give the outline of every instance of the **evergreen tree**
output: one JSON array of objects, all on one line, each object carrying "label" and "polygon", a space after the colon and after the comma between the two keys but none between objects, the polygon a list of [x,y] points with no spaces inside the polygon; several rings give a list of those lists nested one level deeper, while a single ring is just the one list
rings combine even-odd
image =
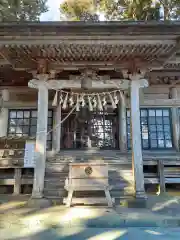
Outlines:
[{"label": "evergreen tree", "polygon": [[79,21],[83,19],[87,19],[91,18],[91,16],[95,15],[96,11],[96,5],[94,1],[92,0],[65,0],[60,6],[60,14],[61,20],[75,21]]},{"label": "evergreen tree", "polygon": [[38,21],[41,14],[47,11],[48,10],[46,4],[47,0],[1,0],[0,3],[0,21]]},{"label": "evergreen tree", "polygon": [[107,20],[138,20],[146,21],[151,20],[165,20],[180,19],[180,0],[93,0],[65,0],[60,6],[61,19],[72,20],[81,20],[81,17],[84,13],[93,15],[98,12],[102,12]]}]

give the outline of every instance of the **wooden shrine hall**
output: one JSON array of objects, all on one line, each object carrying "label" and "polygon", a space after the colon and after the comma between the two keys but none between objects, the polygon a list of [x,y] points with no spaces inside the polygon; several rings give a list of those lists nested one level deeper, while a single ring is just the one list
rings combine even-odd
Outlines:
[{"label": "wooden shrine hall", "polygon": [[[17,194],[29,193],[34,198],[64,198],[68,195],[64,188],[66,179],[68,175],[68,163],[73,162],[103,161],[108,164],[110,191],[113,199],[130,196],[142,199],[146,199],[148,186],[160,186],[160,192],[165,192],[168,185],[180,184],[180,156],[179,152],[180,126],[180,22],[127,22],[63,22],[19,23],[0,23],[0,80],[1,102],[0,125],[0,169],[1,173],[0,192],[5,194],[11,192]],[[28,140],[35,143],[35,158],[34,163],[25,163],[25,146]]]}]

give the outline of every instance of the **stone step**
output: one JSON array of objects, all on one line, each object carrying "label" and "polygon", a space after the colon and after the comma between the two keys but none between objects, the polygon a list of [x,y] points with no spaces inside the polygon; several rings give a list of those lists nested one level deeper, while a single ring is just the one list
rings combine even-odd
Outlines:
[{"label": "stone step", "polygon": [[[107,205],[106,199],[104,197],[100,198],[94,198],[90,197],[86,198],[85,197],[83,198],[73,198],[72,200],[72,204],[77,204],[92,205],[90,204],[96,205],[98,203],[103,205]],[[112,198],[113,202],[114,203],[120,205],[118,204],[123,203],[123,205],[127,205],[127,201],[131,201],[135,198],[132,196],[121,196],[117,198]],[[60,205],[65,204],[66,200],[66,198],[60,197],[52,196],[48,197],[49,196],[45,197],[51,201],[53,205]]]},{"label": "stone step", "polygon": [[[107,199],[104,197],[92,197],[84,198],[86,197],[79,198],[73,197],[72,200],[71,204],[76,204],[91,205],[96,205],[98,204],[107,205]],[[63,203],[66,204],[67,200],[67,198],[63,198]],[[113,204],[115,203],[115,199],[113,197],[112,200]]]},{"label": "stone step", "polygon": [[57,198],[61,197],[64,198],[62,197],[67,197],[67,192],[64,188],[56,189],[48,189],[44,188],[44,196],[47,197],[54,197],[52,198],[57,197]]},{"label": "stone step", "polygon": [[[111,191],[112,194],[118,197],[127,196],[131,196],[134,191],[133,183],[132,178],[132,166],[131,159],[129,160],[126,155],[121,154],[120,151],[114,151],[103,151],[64,151],[66,152],[61,151],[59,154],[54,157],[48,158],[46,163],[45,178],[45,186],[44,191],[45,197],[62,199],[67,197],[67,192],[64,188],[65,184],[65,181],[68,176],[69,168],[68,163],[72,161],[75,162],[87,162],[103,160],[103,161],[108,162],[109,172],[109,183],[113,188]],[[80,192],[82,193],[75,192],[75,197],[79,197],[78,193],[82,197],[92,197],[92,191]],[[93,191],[93,196],[97,197],[104,197],[104,191],[97,192]]]},{"label": "stone step", "polygon": [[[111,190],[110,192],[112,196],[113,197],[118,198],[122,196],[132,196],[134,192],[134,190],[133,186],[129,186],[131,187],[126,187],[125,189],[121,188],[123,189],[117,188],[117,187]],[[58,188],[52,189],[52,188],[50,189],[44,188],[44,193],[45,197],[67,197],[67,191],[65,189],[61,188],[57,189]],[[104,198],[104,194],[103,190],[101,191],[83,191],[79,192],[75,191],[74,196],[77,197],[89,197],[93,196],[96,197],[100,196],[99,197],[103,196]]]},{"label": "stone step", "polygon": [[61,150],[59,154],[56,154],[56,156],[50,157],[47,158],[47,162],[57,162],[55,161],[64,162],[68,162],[76,160],[77,161],[97,160],[120,160],[123,162],[124,161],[130,160],[131,162],[131,154],[124,154],[122,153],[118,150],[85,150],[87,151],[79,150],[73,150],[69,151],[67,150],[65,151]]},{"label": "stone step", "polygon": [[[118,188],[124,188],[128,186],[132,186],[134,183],[134,181],[129,181],[119,178],[109,178],[109,185],[113,187],[113,188],[117,187]],[[52,188],[54,186],[62,186],[64,187],[65,182],[67,178],[54,178],[50,177],[52,178],[45,177],[45,181],[44,182],[45,186],[49,187],[47,188]]]},{"label": "stone step", "polygon": [[47,189],[51,189],[64,188],[65,184],[65,179],[45,179],[44,183],[44,187]]}]

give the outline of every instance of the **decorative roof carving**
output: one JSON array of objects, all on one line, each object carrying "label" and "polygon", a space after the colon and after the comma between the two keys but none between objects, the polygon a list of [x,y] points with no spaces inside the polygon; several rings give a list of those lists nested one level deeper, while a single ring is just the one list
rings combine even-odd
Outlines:
[{"label": "decorative roof carving", "polygon": [[180,75],[179,77],[177,76],[171,76],[173,77],[167,76],[163,76],[165,77],[155,77],[150,79],[151,84],[159,85],[160,84],[174,85],[180,83]]},{"label": "decorative roof carving", "polygon": [[92,82],[96,81],[100,81],[101,82],[106,83],[106,81],[110,79],[110,76],[107,75],[103,76],[98,75],[96,71],[93,69],[89,69],[87,68],[83,70],[80,75],[76,76],[78,75],[70,75],[70,80],[73,80],[78,82],[79,80],[81,83],[81,88],[88,89],[88,88],[92,88]]},{"label": "decorative roof carving", "polygon": [[[33,69],[37,69],[37,65],[39,63],[39,73],[46,73],[48,69],[53,69],[53,65],[59,68],[75,68],[87,66],[90,67],[95,66],[102,66],[106,67],[110,66],[116,68],[117,66],[122,67],[127,65],[131,59],[139,57],[139,62],[140,66],[143,64],[154,62],[160,58],[166,59],[174,47],[174,43],[167,42],[157,43],[147,43],[139,42],[133,43],[129,41],[114,41],[87,40],[77,40],[57,41],[56,44],[49,45],[50,41],[43,45],[43,38],[42,40],[42,44],[20,44],[6,45],[2,46],[4,56],[10,60],[11,64],[17,68]],[[42,59],[43,63],[39,62],[39,59]],[[158,49],[158,55],[157,53],[156,49]],[[49,63],[47,67],[47,62]],[[158,65],[158,61],[156,64]]]},{"label": "decorative roof carving", "polygon": [[175,69],[180,69],[180,63],[178,62],[174,63],[168,63],[164,65],[164,68],[167,69],[172,69],[177,70]]}]

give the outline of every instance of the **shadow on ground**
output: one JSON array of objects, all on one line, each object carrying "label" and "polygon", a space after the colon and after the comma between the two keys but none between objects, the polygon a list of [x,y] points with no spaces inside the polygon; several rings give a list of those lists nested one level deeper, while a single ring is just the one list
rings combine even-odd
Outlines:
[{"label": "shadow on ground", "polygon": [[[4,198],[0,196],[0,224],[1,240],[42,240],[49,239],[53,240],[60,239],[68,240],[69,239],[78,240],[82,239],[93,240],[101,240],[108,239],[112,240],[121,239],[129,239],[128,236],[132,235],[131,226],[135,229],[141,228],[141,234],[143,231],[143,237],[153,236],[153,239],[159,239],[169,233],[157,228],[164,227],[164,220],[170,220],[166,222],[166,228],[170,222],[171,222],[170,227],[177,227],[177,222],[180,223],[180,200],[178,197],[164,196],[155,197],[153,196],[149,196],[146,209],[133,209],[117,206],[113,210],[106,207],[75,207],[68,209],[63,206],[53,206],[41,209],[41,208],[26,208],[26,202],[29,196],[21,197],[14,197]],[[147,230],[150,228],[155,228],[152,230]],[[168,238],[172,240],[177,238]],[[169,211],[173,209],[174,212]],[[176,211],[176,217],[174,214]]]}]

